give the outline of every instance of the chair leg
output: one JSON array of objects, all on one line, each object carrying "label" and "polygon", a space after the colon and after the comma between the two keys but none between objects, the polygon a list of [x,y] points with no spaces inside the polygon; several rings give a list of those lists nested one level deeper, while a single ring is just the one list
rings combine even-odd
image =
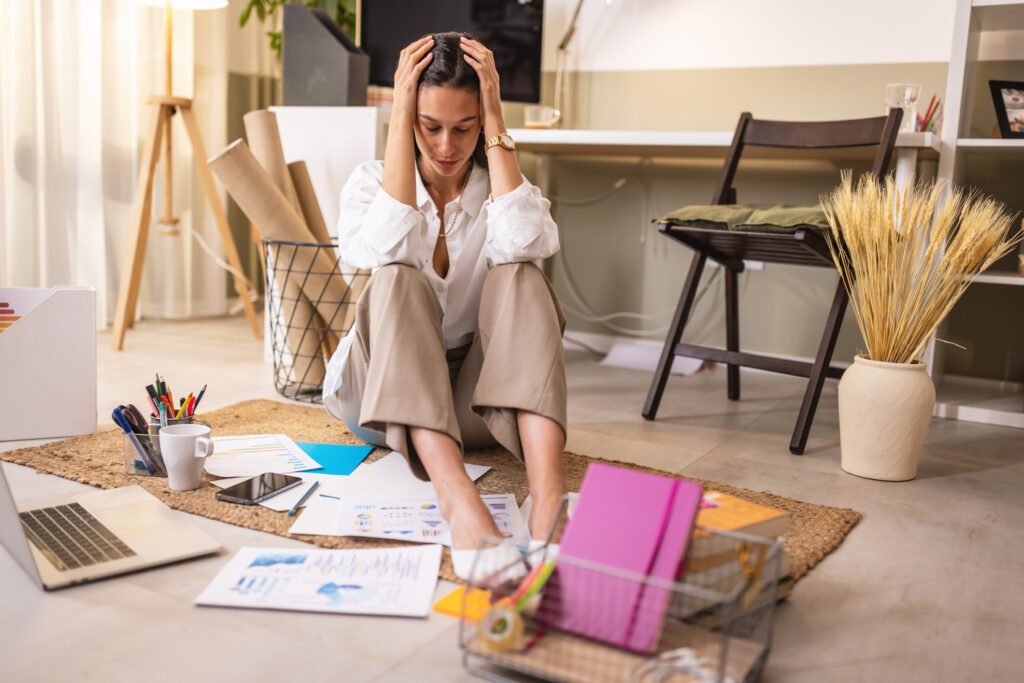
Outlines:
[{"label": "chair leg", "polygon": [[679,343],[695,299],[707,256],[697,251],[694,257],[674,315],[655,375],[652,381],[642,414],[645,419],[654,420],[656,416],[675,356],[676,347]]},{"label": "chair leg", "polygon": [[848,295],[840,279],[826,324],[817,355],[810,374],[804,398],[794,430],[790,446],[791,454],[802,455],[805,449],[811,424],[815,414],[827,369],[830,365],[832,356],[848,301]]},{"label": "chair leg", "polygon": [[[738,272],[730,268],[725,268],[726,330],[726,348],[730,351],[739,351],[739,324],[738,301]],[[740,365],[728,364],[727,369],[727,375],[728,399],[735,401],[740,400]]]}]

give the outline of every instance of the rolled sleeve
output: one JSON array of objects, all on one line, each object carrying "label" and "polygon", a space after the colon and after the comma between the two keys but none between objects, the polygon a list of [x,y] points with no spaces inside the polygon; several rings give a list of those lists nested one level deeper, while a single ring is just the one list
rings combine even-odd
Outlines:
[{"label": "rolled sleeve", "polygon": [[550,214],[550,203],[537,188],[525,180],[512,191],[494,199],[486,201],[484,205],[487,218],[487,230],[486,253],[488,259],[493,265],[548,258],[558,251],[559,245],[557,227]]},{"label": "rolled sleeve", "polygon": [[423,232],[423,216],[417,209],[398,201],[381,187],[383,170],[380,162],[364,163],[354,171],[342,192],[338,225],[339,246],[342,262],[354,268],[375,268],[393,263],[401,263],[418,266],[418,251]]}]

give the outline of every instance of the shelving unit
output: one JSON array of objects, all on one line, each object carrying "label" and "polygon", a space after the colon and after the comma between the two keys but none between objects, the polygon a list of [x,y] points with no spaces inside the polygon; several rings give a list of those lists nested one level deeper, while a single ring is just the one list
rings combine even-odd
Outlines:
[{"label": "shelving unit", "polygon": [[[958,185],[969,185],[989,193],[993,174],[979,174],[978,169],[990,164],[1012,165],[1014,174],[1024,178],[1024,139],[1004,139],[984,136],[992,130],[987,114],[992,110],[987,77],[983,77],[985,63],[1020,60],[1020,67],[1004,78],[1024,81],[1024,54],[993,57],[999,50],[992,47],[1011,32],[1024,31],[1024,2],[1008,2],[1004,0],[957,0],[954,30],[945,101],[945,119],[942,129],[938,175]],[[994,379],[946,374],[940,345],[935,345],[933,373],[937,391],[936,417],[1024,428],[1024,387],[1019,376]],[[1024,291],[1015,288],[1024,285],[1024,279],[1016,271],[991,269],[977,278],[970,292],[985,297],[999,296],[1005,300],[1006,287],[1013,287],[1012,294],[1020,299],[1020,307],[1007,312],[1011,316],[1024,316]],[[1010,209],[1021,210],[1024,206],[1018,204]],[[972,330],[977,334],[984,334],[985,330]],[[995,319],[992,326],[998,326],[1001,321]]]}]

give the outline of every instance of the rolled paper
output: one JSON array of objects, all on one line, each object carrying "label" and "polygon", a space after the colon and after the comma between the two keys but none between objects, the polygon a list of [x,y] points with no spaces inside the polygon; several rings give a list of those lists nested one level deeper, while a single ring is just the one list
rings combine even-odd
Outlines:
[{"label": "rolled paper", "polygon": [[273,112],[266,110],[255,110],[244,114],[243,119],[249,147],[253,155],[267,173],[273,183],[285,197],[292,208],[302,217],[303,211],[285,159],[276,116]]},{"label": "rolled paper", "polygon": [[[250,220],[261,227],[263,235],[271,240],[312,244],[315,240],[303,221],[255,158],[243,140],[236,140],[208,161],[209,166],[219,177],[232,197]],[[326,250],[306,247],[291,250],[286,261],[278,254],[275,270],[289,274],[299,285],[303,294],[312,304],[324,322],[324,327],[337,331],[340,321],[348,317],[349,302],[354,303],[349,287],[336,267],[336,258],[329,256]]]},{"label": "rolled paper", "polygon": [[[322,346],[319,335],[311,331],[325,329],[324,321],[318,316],[314,320],[312,305],[296,286],[282,281],[284,277],[279,272],[276,277],[282,296],[282,311],[288,332],[286,342],[293,359],[293,371],[297,382],[318,382],[324,378],[323,359],[313,363],[314,349]],[[275,185],[287,199],[290,206],[301,216],[307,215],[293,182],[291,173],[285,161],[276,115],[268,110],[250,111],[242,117],[251,152]],[[332,345],[329,339],[322,342],[325,350]],[[310,329],[292,329],[295,323]],[[308,216],[305,220],[307,229],[310,225]],[[324,223],[321,215],[320,224]]]},{"label": "rolled paper", "polygon": [[304,161],[294,161],[287,165],[298,200],[299,205],[307,226],[319,244],[330,244],[331,240],[307,167]]}]

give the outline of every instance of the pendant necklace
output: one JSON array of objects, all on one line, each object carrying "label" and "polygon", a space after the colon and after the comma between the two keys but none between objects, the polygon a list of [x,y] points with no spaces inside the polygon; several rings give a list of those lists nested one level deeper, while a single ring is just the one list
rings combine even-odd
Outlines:
[{"label": "pendant necklace", "polygon": [[462,210],[462,199],[470,177],[473,165],[472,161],[470,161],[462,187],[456,201],[451,219],[446,229],[442,220],[440,228],[441,230],[438,236],[439,239],[444,239],[454,231],[454,227],[458,217]]}]

